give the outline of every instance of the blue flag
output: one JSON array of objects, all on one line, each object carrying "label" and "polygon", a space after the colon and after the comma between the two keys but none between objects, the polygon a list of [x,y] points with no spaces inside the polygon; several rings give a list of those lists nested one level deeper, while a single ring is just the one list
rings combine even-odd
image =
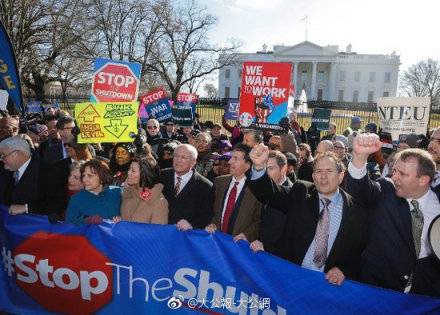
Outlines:
[{"label": "blue flag", "polygon": [[0,20],[0,89],[7,90],[11,99],[18,111],[22,111],[22,95],[20,79],[18,71],[17,63],[15,57],[14,51],[10,40],[5,28]]}]

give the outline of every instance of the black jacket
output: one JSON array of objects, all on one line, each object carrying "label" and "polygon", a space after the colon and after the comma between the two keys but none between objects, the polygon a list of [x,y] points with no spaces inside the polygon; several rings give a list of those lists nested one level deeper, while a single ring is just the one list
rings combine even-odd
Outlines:
[{"label": "black jacket", "polygon": [[192,225],[194,229],[203,229],[210,223],[213,216],[213,184],[207,179],[195,171],[189,181],[180,192],[177,196],[174,196],[174,171],[173,168],[161,170],[161,182],[164,186],[163,193],[168,202],[169,212],[168,224],[176,224],[180,219],[185,219]]}]

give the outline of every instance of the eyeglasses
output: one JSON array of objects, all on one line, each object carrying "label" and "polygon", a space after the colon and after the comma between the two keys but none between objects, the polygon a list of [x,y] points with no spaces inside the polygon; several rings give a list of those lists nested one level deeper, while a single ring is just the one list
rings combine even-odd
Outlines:
[{"label": "eyeglasses", "polygon": [[174,124],[172,123],[167,123],[164,125],[169,126],[174,126]]},{"label": "eyeglasses", "polygon": [[147,129],[156,129],[159,127],[155,126],[147,126]]},{"label": "eyeglasses", "polygon": [[0,161],[2,161],[8,157],[9,156],[18,151],[16,150],[12,150],[14,151],[9,152],[11,153],[5,154],[0,155]]}]

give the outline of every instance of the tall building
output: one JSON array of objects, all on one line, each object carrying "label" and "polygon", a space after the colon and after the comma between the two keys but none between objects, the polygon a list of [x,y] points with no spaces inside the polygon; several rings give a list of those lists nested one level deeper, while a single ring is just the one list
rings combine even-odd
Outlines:
[{"label": "tall building", "polygon": [[263,50],[256,53],[236,53],[236,65],[225,67],[219,71],[219,97],[230,98],[238,98],[240,93],[242,64],[245,61],[288,62],[293,63],[292,76],[292,82],[295,87],[295,98],[299,97],[301,90],[305,90],[309,100],[321,100],[347,102],[376,102],[377,97],[396,96],[400,61],[400,57],[394,53],[390,55],[368,54],[360,54],[352,51],[352,46],[348,45],[345,52],[338,51],[338,46],[320,46],[309,41],[305,41],[293,46],[274,46],[272,51],[267,51],[265,44]]}]

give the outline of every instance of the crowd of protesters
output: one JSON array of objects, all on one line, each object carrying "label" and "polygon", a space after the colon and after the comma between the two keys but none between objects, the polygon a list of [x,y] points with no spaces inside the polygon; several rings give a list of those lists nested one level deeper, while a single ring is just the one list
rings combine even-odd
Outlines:
[{"label": "crowd of protesters", "polygon": [[50,108],[42,115],[31,115],[25,121],[3,112],[0,123],[0,204],[8,206],[10,215],[22,215],[28,213],[46,215],[52,223],[63,221],[72,224],[100,224],[104,220],[176,225],[179,230],[204,229],[210,233],[218,231],[232,235],[235,241],[246,240],[254,252],[263,250],[306,268],[322,272],[331,284],[341,285],[346,278],[400,291],[440,296],[440,264],[434,255],[427,236],[430,223],[440,212],[440,129],[431,130],[427,135],[403,135],[394,143],[389,134],[382,133],[373,122],[363,126],[360,117],[353,117],[351,124],[342,134],[337,134],[335,123],[330,123],[328,132],[319,132],[313,124],[307,131],[298,123],[296,112],[279,122],[285,131],[278,133],[240,128],[239,124],[231,125],[223,118],[221,125],[210,121],[201,122],[197,119],[192,127],[178,127],[171,120],[161,124],[154,118],[139,126],[139,132],[132,143],[78,144],[77,139],[80,130],[71,116],[62,110]]}]

